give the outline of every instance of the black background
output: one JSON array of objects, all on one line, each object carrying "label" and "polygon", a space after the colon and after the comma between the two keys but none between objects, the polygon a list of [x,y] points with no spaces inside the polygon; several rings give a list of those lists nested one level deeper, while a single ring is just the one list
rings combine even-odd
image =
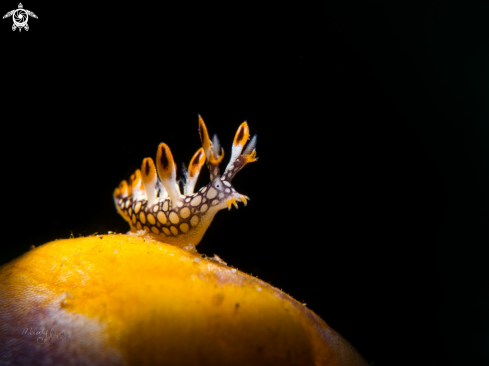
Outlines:
[{"label": "black background", "polygon": [[[244,168],[233,182],[238,191],[252,198],[247,207],[219,213],[197,249],[208,255],[216,254],[235,267],[271,283],[304,303],[351,342],[368,361],[376,365],[413,364],[474,365],[489,364],[488,210],[489,206],[489,22],[489,5],[483,2],[423,1],[400,2],[358,1],[318,5],[271,3],[256,6],[245,2],[228,5],[139,3],[22,3],[40,18],[29,20],[30,31],[11,31],[12,18],[0,21],[2,68],[1,131],[3,227],[1,262],[5,263],[30,248],[58,238],[129,229],[117,214],[112,199],[113,189],[139,167],[144,156],[154,157],[159,142],[168,143],[178,164],[187,163],[199,146],[197,112],[202,115],[212,135],[217,132],[229,158],[232,139],[239,124],[247,119],[252,134],[258,133],[258,162]],[[18,5],[2,2],[4,14]],[[208,183],[208,174],[205,170],[197,186]]]}]

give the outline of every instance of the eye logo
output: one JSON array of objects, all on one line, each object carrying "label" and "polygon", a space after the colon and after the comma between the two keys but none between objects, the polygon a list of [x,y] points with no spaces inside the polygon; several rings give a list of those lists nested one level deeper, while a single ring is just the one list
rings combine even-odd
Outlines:
[{"label": "eye logo", "polygon": [[18,8],[9,12],[5,15],[4,14],[3,19],[12,16],[14,25],[13,23],[12,30],[15,31],[18,27],[19,33],[23,27],[27,32],[29,29],[29,27],[27,23],[29,18],[29,16],[33,17],[37,19],[38,17],[32,12],[23,8],[23,4],[19,3]]}]

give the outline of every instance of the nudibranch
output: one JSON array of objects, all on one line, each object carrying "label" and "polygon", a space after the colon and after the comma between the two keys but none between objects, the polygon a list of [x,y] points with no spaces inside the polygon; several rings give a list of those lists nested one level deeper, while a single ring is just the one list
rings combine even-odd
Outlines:
[{"label": "nudibranch", "polygon": [[[241,201],[246,205],[249,198],[237,192],[231,182],[236,173],[247,164],[257,160],[255,147],[256,143],[256,135],[245,145],[249,138],[249,127],[245,121],[239,126],[233,142],[231,158],[222,176],[220,174],[219,163],[223,160],[224,154],[216,135],[210,140],[207,127],[199,114],[199,129],[202,146],[191,159],[188,170],[184,169],[184,174],[186,179],[182,194],[176,178],[176,165],[169,147],[164,143],[159,144],[155,163],[150,157],[144,159],[140,170],[136,170],[128,181],[123,180],[114,192],[114,199],[117,210],[130,225],[130,233],[145,233],[161,241],[181,247],[198,244],[218,211],[233,205],[238,208],[237,202]],[[206,162],[210,172],[210,183],[194,193],[194,188],[204,162]]]}]

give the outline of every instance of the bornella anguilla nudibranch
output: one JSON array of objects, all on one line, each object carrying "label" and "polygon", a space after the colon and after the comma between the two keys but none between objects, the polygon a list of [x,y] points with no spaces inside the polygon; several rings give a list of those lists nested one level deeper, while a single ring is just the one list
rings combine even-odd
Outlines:
[{"label": "bornella anguilla nudibranch", "polygon": [[[231,204],[238,208],[237,202],[241,201],[246,205],[249,198],[237,192],[231,184],[233,177],[247,164],[257,160],[255,147],[256,143],[256,134],[244,149],[249,137],[248,123],[244,122],[239,126],[233,142],[231,157],[224,174],[220,175],[219,163],[223,160],[224,154],[216,135],[210,140],[207,127],[199,114],[199,129],[202,146],[191,159],[188,170],[184,169],[185,183],[182,194],[176,178],[176,165],[169,147],[164,142],[159,145],[156,158],[156,165],[150,157],[144,159],[140,170],[136,170],[128,181],[123,180],[114,192],[114,199],[117,210],[129,224],[131,228],[129,233],[149,235],[161,241],[181,247],[198,244],[218,211],[225,208],[231,209]],[[210,183],[194,193],[194,188],[204,162],[206,162],[210,172]]]}]

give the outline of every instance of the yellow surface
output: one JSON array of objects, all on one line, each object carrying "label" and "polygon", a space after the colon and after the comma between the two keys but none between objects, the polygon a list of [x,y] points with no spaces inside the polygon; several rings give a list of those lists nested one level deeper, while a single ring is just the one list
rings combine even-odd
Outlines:
[{"label": "yellow surface", "polygon": [[[23,327],[40,327],[51,323],[56,332],[65,331],[67,339],[49,339],[53,356],[59,351],[60,357],[70,348],[71,358],[78,357],[89,363],[103,359],[104,350],[111,354],[110,359],[99,363],[149,365],[365,365],[353,348],[311,311],[277,289],[255,278],[215,261],[204,259],[190,251],[149,239],[124,235],[106,235],[102,236],[53,241],[34,249],[0,269],[0,330],[4,341],[18,346],[13,349],[26,352],[43,350],[29,336],[13,334]],[[88,324],[101,326],[82,338],[80,332],[88,332]],[[88,336],[99,348],[86,346]]]}]

